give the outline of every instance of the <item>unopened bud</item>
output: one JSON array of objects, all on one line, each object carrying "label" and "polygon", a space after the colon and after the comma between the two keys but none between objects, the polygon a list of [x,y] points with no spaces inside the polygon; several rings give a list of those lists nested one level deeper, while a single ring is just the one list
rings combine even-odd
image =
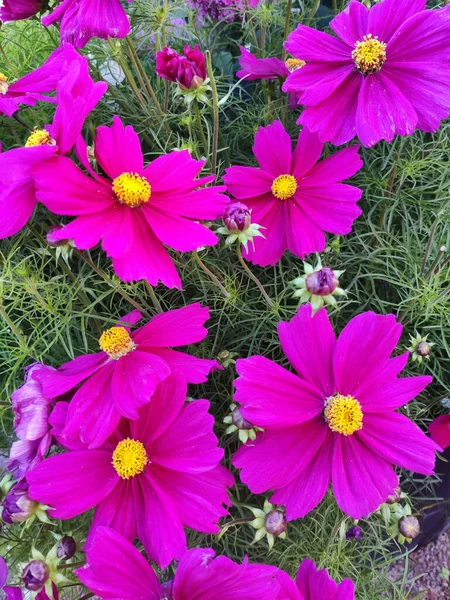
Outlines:
[{"label": "unopened bud", "polygon": [[25,481],[21,481],[11,488],[5,497],[2,503],[2,520],[8,524],[19,523],[26,521],[35,514],[38,507],[38,502],[30,499],[28,495],[28,486]]},{"label": "unopened bud", "polygon": [[398,524],[400,533],[406,538],[410,539],[414,539],[420,532],[420,526],[419,522],[415,517],[411,516],[401,518]]},{"label": "unopened bud", "polygon": [[322,296],[326,296],[333,293],[339,285],[339,281],[333,270],[327,267],[321,269],[313,272],[308,275],[305,282],[306,288],[310,294]]},{"label": "unopened bud", "polygon": [[60,560],[68,560],[74,556],[76,552],[77,547],[75,539],[71,536],[66,535],[61,538],[58,544],[56,552],[57,556]]},{"label": "unopened bud", "polygon": [[354,526],[346,532],[346,539],[349,540],[353,539],[360,540],[361,536],[361,530],[359,526]]},{"label": "unopened bud", "polygon": [[224,225],[230,232],[239,231],[246,231],[249,227],[251,223],[251,213],[248,207],[242,203],[236,202],[231,204],[230,204],[224,212],[223,219]]},{"label": "unopened bud", "polygon": [[42,560],[33,560],[24,568],[22,575],[22,580],[26,589],[32,591],[38,592],[42,590],[46,583],[49,577],[49,570],[47,564]]},{"label": "unopened bud", "polygon": [[252,429],[253,425],[250,423],[242,416],[241,411],[239,406],[236,406],[232,412],[232,421],[233,425],[235,425],[237,429],[247,430]]},{"label": "unopened bud", "polygon": [[393,504],[399,502],[401,498],[401,488],[399,487],[395,487],[393,493],[388,496],[385,502],[388,504]]},{"label": "unopened bud", "polygon": [[69,240],[58,240],[56,241],[52,240],[52,235],[63,229],[63,225],[55,224],[57,225],[52,225],[48,230],[46,236],[46,240],[48,245],[52,247],[58,247],[66,245],[69,243]]},{"label": "unopened bud", "polygon": [[430,354],[431,350],[431,344],[425,341],[423,341],[418,344],[417,349],[416,351],[419,356],[426,357]]},{"label": "unopened bud", "polygon": [[287,525],[285,513],[279,510],[275,509],[266,514],[266,518],[265,527],[268,533],[278,537],[282,534],[287,530]]}]

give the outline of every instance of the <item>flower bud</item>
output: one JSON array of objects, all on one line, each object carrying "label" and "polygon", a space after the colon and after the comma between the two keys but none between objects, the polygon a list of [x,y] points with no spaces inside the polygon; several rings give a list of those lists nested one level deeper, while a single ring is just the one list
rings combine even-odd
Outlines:
[{"label": "flower bud", "polygon": [[32,560],[24,569],[22,575],[22,580],[26,589],[37,592],[41,591],[45,585],[49,577],[49,570],[47,564],[42,560]]},{"label": "flower bud", "polygon": [[360,527],[356,526],[354,526],[346,532],[346,539],[348,540],[353,539],[360,540],[361,538],[361,531]]},{"label": "flower bud", "polygon": [[66,245],[69,243],[69,240],[61,240],[53,241],[52,239],[52,235],[64,228],[63,227],[62,225],[56,224],[57,225],[52,225],[48,230],[46,236],[46,241],[49,246],[54,247],[58,247]]},{"label": "flower bud", "polygon": [[192,49],[187,44],[184,49],[184,56],[180,55],[175,50],[166,47],[157,53],[156,60],[156,71],[157,75],[170,81],[178,83],[180,89],[185,91],[199,88],[207,77],[207,73],[204,54],[199,49],[197,44]]},{"label": "flower bud", "polygon": [[385,502],[388,504],[393,504],[399,502],[401,498],[401,488],[399,487],[395,487],[392,495],[391,493],[387,498]]},{"label": "flower bud", "polygon": [[242,416],[241,411],[239,406],[236,406],[233,410],[231,415],[233,424],[237,429],[248,430],[252,429],[253,425],[250,423]]},{"label": "flower bud", "polygon": [[39,504],[35,501],[30,499],[28,495],[28,485],[25,481],[21,481],[12,488],[5,497],[2,503],[2,517],[3,521],[9,524],[24,522],[35,514]]},{"label": "flower bud", "polygon": [[305,282],[306,288],[310,294],[321,296],[326,296],[333,293],[339,285],[339,281],[333,270],[327,267],[323,267],[322,269],[313,272],[308,275]]},{"label": "flower bud", "polygon": [[278,537],[282,534],[287,531],[287,523],[285,513],[279,510],[275,509],[269,512],[266,516],[265,528],[266,528],[268,534],[275,535],[273,536]]},{"label": "flower bud", "polygon": [[414,539],[420,532],[420,526],[419,522],[415,517],[411,516],[407,516],[401,518],[398,524],[399,530],[402,535],[406,538],[410,539]]},{"label": "flower bud", "polygon": [[418,345],[416,351],[418,355],[422,357],[426,357],[430,354],[431,350],[431,344],[426,341],[421,341]]},{"label": "flower bud", "polygon": [[234,202],[228,206],[224,212],[223,219],[224,225],[230,232],[241,231],[245,231],[251,226],[251,213],[249,209],[245,204],[238,202]]},{"label": "flower bud", "polygon": [[77,547],[75,539],[71,536],[65,535],[60,540],[57,547],[56,552],[57,557],[61,560],[68,560],[74,556],[76,552]]},{"label": "flower bud", "polygon": [[167,582],[161,585],[161,600],[173,600],[173,584],[174,580],[172,579]]}]

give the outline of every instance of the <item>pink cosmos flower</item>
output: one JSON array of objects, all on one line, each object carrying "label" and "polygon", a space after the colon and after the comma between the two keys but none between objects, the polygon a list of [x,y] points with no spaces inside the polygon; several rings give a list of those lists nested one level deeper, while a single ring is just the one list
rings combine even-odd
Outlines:
[{"label": "pink cosmos flower", "polygon": [[187,90],[199,87],[207,77],[207,73],[204,54],[199,49],[197,44],[192,48],[187,44],[184,49],[184,56],[178,54],[175,50],[166,47],[156,55],[156,72],[159,77],[178,83],[181,90]]},{"label": "pink cosmos flower", "polygon": [[26,19],[34,15],[41,10],[41,4],[40,0],[3,0],[0,6],[0,21],[6,22]]},{"label": "pink cosmos flower", "polygon": [[[6,600],[23,600],[22,592],[21,588],[13,586],[5,586],[7,580],[9,571],[6,562],[2,556],[0,556],[0,590],[4,592]],[[50,600],[44,589],[37,594],[35,600]],[[53,586],[53,600],[59,600],[58,592],[56,586]]]},{"label": "pink cosmos flower", "polygon": [[323,146],[317,135],[303,128],[300,134],[297,145],[293,152],[290,137],[279,120],[265,128],[261,127],[256,134],[253,152],[261,168],[235,166],[228,168],[224,177],[227,189],[234,197],[245,202],[252,210],[252,220],[265,228],[264,237],[255,238],[255,248],[249,247],[246,256],[251,262],[262,266],[275,265],[287,249],[301,258],[310,253],[323,251],[326,244],[325,232],[343,235],[350,233],[354,221],[362,212],[356,204],[363,192],[358,188],[340,182],[354,175],[363,165],[358,153],[359,146],[349,147],[318,163]]},{"label": "pink cosmos flower", "polygon": [[2,173],[2,185],[0,193],[0,239],[13,235],[19,231],[28,221],[32,214],[37,202],[35,186],[31,173],[32,168],[46,161],[54,155],[62,155],[70,152],[77,141],[87,116],[98,103],[106,91],[108,85],[103,82],[94,83],[89,74],[87,59],[79,55],[70,45],[66,44],[61,52],[63,64],[59,71],[60,80],[56,94],[57,107],[52,124],[43,129],[34,130],[25,143],[25,147],[13,149],[0,154],[0,169]]},{"label": "pink cosmos flower", "polygon": [[282,571],[278,571],[278,578],[281,588],[279,598],[285,600],[354,600],[354,584],[350,579],[345,579],[339,585],[332,579],[328,575],[325,569],[318,571],[313,561],[305,558],[302,562],[298,571],[295,583],[287,574]]},{"label": "pink cosmos flower", "polygon": [[185,376],[176,369],[165,381],[159,384],[152,398],[151,404],[140,409],[139,418],[133,421],[123,419],[116,431],[101,448],[71,451],[48,458],[27,475],[30,497],[55,508],[51,513],[55,519],[70,519],[97,506],[87,543],[87,549],[98,526],[104,525],[115,529],[132,542],[137,535],[144,546],[148,556],[162,567],[167,566],[173,558],[180,559],[186,550],[185,527],[208,533],[219,533],[218,519],[228,513],[224,507],[229,502],[226,488],[233,485],[234,479],[227,470],[219,465],[223,452],[213,431],[214,418],[208,413],[211,404],[205,400],[186,402],[187,386]]},{"label": "pink cosmos flower", "polygon": [[284,47],[294,56],[308,61],[305,67],[289,76],[284,86],[284,91],[301,93],[300,102],[306,107],[297,122],[319,134],[320,139],[338,145],[346,143],[357,134],[363,145],[370,147],[381,140],[393,141],[395,134],[410,135],[417,129],[433,133],[440,127],[440,121],[450,116],[450,62],[447,42],[450,37],[450,7],[437,10],[426,10],[426,0],[384,0],[375,4],[369,9],[361,2],[354,0],[329,23],[338,38],[300,24],[289,37]]},{"label": "pink cosmos flower", "polygon": [[390,358],[403,330],[393,315],[377,315],[371,312],[361,314],[352,319],[336,340],[325,308],[320,309],[312,318],[310,305],[306,303],[289,323],[279,323],[278,331],[282,348],[298,375],[293,374],[267,358],[256,356],[237,361],[236,401],[240,403],[242,416],[252,424],[264,429],[253,443],[242,446],[235,455],[233,465],[241,470],[241,480],[256,494],[272,490],[271,503],[285,506],[288,521],[303,517],[320,503],[331,482],[337,503],[343,512],[356,519],[367,516],[378,508],[399,484],[392,464],[427,475],[434,473],[435,451],[440,448],[405,416],[395,411],[422,391],[432,381],[430,376],[398,378],[407,361],[409,352]]},{"label": "pink cosmos flower", "polygon": [[167,348],[188,345],[202,340],[208,335],[204,324],[209,318],[209,309],[196,304],[159,314],[132,333],[124,323],[134,324],[141,319],[141,314],[136,310],[123,318],[121,323],[103,332],[99,340],[101,352],[78,357],[57,369],[47,369],[38,373],[37,378],[42,386],[43,393],[48,397],[63,394],[84,382],[77,390],[69,406],[66,425],[63,434],[69,438],[79,433],[82,442],[93,448],[103,445],[107,438],[113,433],[122,417],[138,419],[138,408],[149,402],[158,383],[168,377],[173,369],[180,369],[188,383],[200,383],[206,381],[208,375],[217,365],[215,360],[201,359]]},{"label": "pink cosmos flower", "polygon": [[[146,280],[155,286],[160,279],[167,287],[181,287],[181,282],[175,267],[163,244],[182,252],[216,244],[219,239],[212,231],[200,224],[198,220],[214,219],[221,215],[228,201],[222,186],[212,186],[201,189],[197,188],[214,180],[214,175],[196,179],[205,161],[195,161],[187,150],[173,152],[157,158],[144,168],[142,152],[138,136],[130,125],[125,128],[117,115],[111,128],[99,126],[94,143],[96,159],[109,178],[99,176],[84,162],[92,177],[87,176],[68,158],[56,157],[33,170],[38,199],[51,211],[60,215],[76,215],[76,219],[51,237],[55,240],[73,239],[77,248],[90,249],[102,241],[103,248],[112,259],[116,274],[124,281]],[[55,179],[56,171],[58,175],[57,185]]]},{"label": "pink cosmos flower", "polygon": [[63,0],[50,14],[42,19],[42,23],[47,26],[60,21],[60,32],[61,40],[72,44],[77,48],[83,48],[89,40],[94,37],[105,39],[109,37],[120,38],[125,37],[130,31],[130,26],[128,18],[119,0]]},{"label": "pink cosmos flower", "polygon": [[450,415],[441,415],[433,420],[428,429],[431,439],[444,449],[450,446]]},{"label": "pink cosmos flower", "polygon": [[164,597],[173,600],[272,600],[278,597],[279,584],[276,579],[277,569],[266,565],[250,564],[246,561],[242,564],[238,564],[223,556],[215,557],[215,550],[195,548],[185,553],[178,564],[174,579],[164,585],[160,584],[152,568],[136,548],[119,534],[111,529],[99,527],[94,535],[87,553],[87,564],[75,572],[84,585],[103,600],[115,599],[119,597],[123,600],[159,600]]}]

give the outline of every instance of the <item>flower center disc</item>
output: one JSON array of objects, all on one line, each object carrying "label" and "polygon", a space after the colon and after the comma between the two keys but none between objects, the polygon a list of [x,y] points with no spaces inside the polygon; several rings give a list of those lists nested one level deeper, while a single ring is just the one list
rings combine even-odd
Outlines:
[{"label": "flower center disc", "polygon": [[101,349],[108,354],[111,358],[116,360],[134,350],[136,347],[127,330],[123,327],[115,326],[103,332],[99,340],[99,344]]},{"label": "flower center disc", "polygon": [[119,202],[133,208],[139,206],[144,203],[148,202],[151,196],[151,188],[150,184],[146,178],[138,175],[137,173],[125,172],[113,180],[112,187],[115,194]]},{"label": "flower center disc", "polygon": [[294,176],[288,174],[284,174],[277,177],[273,182],[271,189],[273,195],[277,198],[281,200],[285,200],[293,197],[297,189],[297,182]]},{"label": "flower center disc", "polygon": [[285,65],[289,71],[291,73],[303,67],[306,63],[306,62],[300,59],[290,58],[285,61]]},{"label": "flower center disc", "polygon": [[25,147],[33,147],[47,145],[55,145],[55,141],[53,140],[48,132],[44,130],[34,130],[32,134],[28,138],[25,144]]},{"label": "flower center disc", "polygon": [[8,80],[7,76],[0,72],[0,94],[6,94],[8,90],[9,86],[8,84]]},{"label": "flower center disc", "polygon": [[361,429],[363,425],[363,413],[359,401],[352,396],[345,396],[338,394],[326,399],[324,414],[328,425],[332,431],[348,436]]},{"label": "flower center disc", "polygon": [[118,443],[114,451],[112,461],[114,468],[120,477],[124,479],[128,479],[142,473],[143,472],[148,461],[148,458],[144,444],[140,441],[129,438],[126,438]]},{"label": "flower center disc", "polygon": [[384,42],[380,42],[377,37],[372,37],[372,33],[364,36],[362,41],[357,41],[355,44],[355,48],[352,53],[352,57],[355,62],[356,68],[365,75],[379,72],[386,60],[386,45]]}]

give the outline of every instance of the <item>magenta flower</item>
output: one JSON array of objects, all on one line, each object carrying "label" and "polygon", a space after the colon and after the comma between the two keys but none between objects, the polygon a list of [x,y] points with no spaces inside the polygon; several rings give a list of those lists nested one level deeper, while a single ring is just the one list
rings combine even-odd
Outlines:
[{"label": "magenta flower", "polygon": [[354,600],[354,583],[348,579],[344,579],[339,585],[332,579],[328,575],[326,569],[318,571],[313,561],[309,559],[304,559],[300,565],[295,582],[283,571],[278,571],[278,578],[281,588],[279,598],[285,600]]},{"label": "magenta flower", "polygon": [[306,107],[299,119],[299,123],[318,133],[321,140],[340,145],[358,136],[362,144],[369,147],[381,140],[392,141],[395,135],[410,135],[417,129],[433,133],[440,127],[440,121],[450,116],[450,76],[448,46],[450,35],[450,8],[426,10],[426,0],[382,0],[368,9],[363,3],[353,0],[348,7],[331,21],[330,26],[339,38],[300,24],[289,37],[284,47],[294,56],[306,60],[307,66],[289,76],[283,88],[287,92],[301,92],[300,103]]},{"label": "magenta flower", "polygon": [[41,10],[41,4],[40,0],[3,0],[0,6],[0,21],[6,22],[26,19],[34,15]]},{"label": "magenta flower", "polygon": [[[68,158],[56,157],[33,170],[38,199],[56,214],[78,216],[75,220],[52,236],[52,240],[73,239],[77,248],[90,249],[102,241],[103,248],[112,259],[115,272],[124,282],[145,279],[155,286],[160,279],[167,287],[181,287],[181,282],[175,267],[163,244],[182,252],[195,250],[204,245],[209,246],[217,243],[218,238],[211,230],[200,224],[198,220],[214,219],[221,215],[228,201],[222,186],[198,187],[214,180],[214,176],[195,179],[205,162],[193,160],[188,151],[176,151],[159,157],[144,168],[142,152],[138,137],[131,126],[125,127],[116,115],[111,128],[99,126],[94,143],[96,159],[109,178],[99,176],[91,169],[89,178]],[[89,169],[87,159],[82,163]],[[59,173],[56,185],[55,173]]]},{"label": "magenta flower", "polygon": [[[241,16],[242,11],[246,8],[245,0],[188,0],[188,4],[190,7],[198,12],[198,16],[203,20],[205,19],[220,20],[223,22],[232,22]],[[259,4],[260,0],[249,0],[249,6],[253,8]]]},{"label": "magenta flower", "polygon": [[42,23],[47,26],[60,21],[60,32],[61,40],[70,43],[77,48],[83,48],[89,40],[94,37],[105,39],[109,37],[124,38],[130,31],[130,26],[128,18],[119,0],[76,0],[63,0],[50,14],[42,19]]},{"label": "magenta flower", "polygon": [[184,49],[184,56],[178,54],[175,50],[166,47],[161,51],[157,52],[156,59],[156,73],[160,77],[179,84],[179,87],[183,90],[188,90],[198,88],[207,77],[207,73],[204,54],[199,49],[197,44],[192,48],[187,44]]},{"label": "magenta flower", "polygon": [[399,484],[392,464],[430,476],[434,472],[435,452],[439,447],[405,416],[395,411],[422,391],[433,380],[428,376],[397,378],[408,360],[409,352],[390,359],[402,332],[402,328],[393,315],[382,316],[369,312],[358,315],[350,321],[336,340],[326,311],[323,307],[312,318],[310,305],[306,303],[289,323],[279,323],[278,331],[282,348],[298,375],[293,374],[267,358],[256,356],[237,361],[236,401],[240,403],[243,418],[266,431],[258,434],[255,442],[240,447],[232,463],[241,470],[241,480],[256,494],[274,490],[270,502],[285,507],[288,521],[304,516],[321,502],[331,482],[337,503],[343,512],[356,519],[367,516],[378,508]]},{"label": "magenta flower", "polygon": [[139,311],[134,311],[123,318],[121,323],[103,332],[99,340],[101,352],[78,357],[55,370],[49,368],[36,375],[47,397],[65,393],[84,382],[76,391],[68,409],[67,421],[63,434],[69,438],[79,433],[82,442],[92,448],[102,445],[115,430],[121,418],[138,419],[138,408],[149,402],[158,383],[168,377],[173,369],[180,370],[188,383],[200,383],[206,381],[209,372],[218,366],[215,360],[201,359],[167,348],[188,345],[202,340],[208,335],[204,323],[209,317],[209,308],[202,308],[199,303],[157,315],[145,325],[131,332],[124,322],[134,324],[141,318]]},{"label": "magenta flower", "polygon": [[275,265],[287,249],[301,258],[310,253],[323,251],[326,244],[325,232],[343,235],[350,233],[354,221],[362,212],[356,204],[363,192],[358,188],[340,182],[354,175],[363,165],[358,153],[358,146],[349,147],[318,163],[323,146],[316,134],[312,134],[305,128],[301,131],[297,145],[293,152],[290,137],[279,120],[265,128],[261,127],[256,134],[253,152],[261,168],[234,166],[227,169],[224,179],[228,191],[236,198],[245,202],[252,210],[252,220],[265,228],[264,237],[255,238],[255,248],[250,247],[245,256],[252,262],[262,266]]},{"label": "magenta flower", "polygon": [[45,162],[54,155],[61,155],[69,153],[77,142],[87,116],[98,103],[106,91],[108,85],[103,82],[94,83],[89,74],[87,59],[79,55],[70,45],[66,44],[63,48],[62,54],[64,61],[59,73],[60,79],[56,96],[57,106],[52,125],[48,125],[45,129],[34,130],[28,138],[23,148],[16,148],[0,154],[0,169],[3,174],[0,195],[0,239],[13,235],[19,231],[29,220],[37,203],[35,186],[31,171],[35,166]]},{"label": "magenta flower", "polygon": [[227,513],[224,505],[229,503],[226,488],[233,485],[233,478],[227,470],[219,465],[223,452],[213,431],[214,418],[208,413],[210,405],[206,399],[185,403],[187,391],[186,378],[176,369],[165,381],[158,385],[151,402],[140,410],[139,418],[134,421],[123,420],[113,435],[99,449],[71,451],[48,458],[27,475],[31,497],[54,508],[51,514],[55,519],[70,519],[97,506],[87,543],[88,549],[95,530],[102,525],[112,527],[132,542],[137,535],[143,544],[149,558],[165,568],[173,558],[180,559],[186,550],[186,537],[183,526],[207,533],[219,533],[218,520]]},{"label": "magenta flower", "polygon": [[101,526],[96,532],[87,553],[87,564],[76,572],[77,576],[92,592],[103,600],[115,599],[119,597],[123,600],[159,600],[166,597],[171,600],[273,600],[278,597],[279,584],[276,579],[277,569],[271,566],[247,563],[238,564],[223,556],[215,557],[215,550],[195,548],[185,553],[178,564],[174,579],[162,586],[150,565],[134,546],[115,531]]},{"label": "magenta flower", "polygon": [[434,442],[443,448],[447,448],[450,444],[450,415],[441,415],[433,420],[428,429],[430,436]]}]

